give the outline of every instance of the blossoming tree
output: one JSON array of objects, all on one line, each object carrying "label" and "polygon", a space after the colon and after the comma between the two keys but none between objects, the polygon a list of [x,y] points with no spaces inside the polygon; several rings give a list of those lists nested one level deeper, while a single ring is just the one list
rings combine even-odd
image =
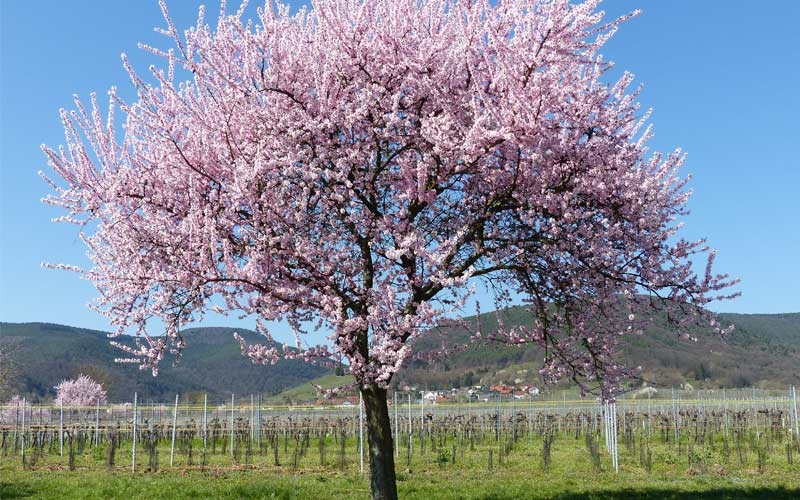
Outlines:
[{"label": "blossoming tree", "polygon": [[[319,0],[293,16],[286,5],[266,3],[254,23],[243,21],[244,4],[235,15],[221,14],[214,29],[207,24],[201,7],[197,25],[180,34],[162,5],[172,49],[145,48],[165,61],[144,78],[122,56],[139,96],[135,102],[123,102],[111,88],[109,112],[104,118],[93,93],[89,110],[76,98],[76,111],[61,111],[67,147],[44,150],[56,175],[48,179],[56,193],[45,200],[66,210],[65,220],[80,224],[94,267],[73,268],[95,284],[100,295],[96,307],[123,331],[137,331],[137,345],[122,347],[144,367],[156,369],[166,350],[185,347],[179,329],[208,309],[257,315],[261,331],[269,336],[267,322],[285,320],[300,333],[309,321],[330,332],[330,348],[301,346],[301,351],[281,351],[272,345],[241,345],[246,356],[266,364],[284,356],[313,358],[343,354],[365,401],[373,498],[397,498],[386,388],[410,352],[410,343],[447,314],[464,305],[478,281],[488,283],[502,306],[511,294],[524,299],[537,320],[534,326],[499,332],[510,343],[536,342],[547,349],[541,375],[548,379],[571,378],[588,388],[597,384],[608,398],[628,371],[613,359],[619,334],[636,331],[634,311],[664,311],[674,319],[705,315],[702,308],[734,282],[712,272],[713,255],[701,241],[687,242],[677,235],[688,194],[679,171],[684,155],[648,153],[648,113],[640,113],[630,73],[611,83],[599,50],[624,19],[603,23],[597,0],[573,4],[566,0]],[[150,336],[146,322],[156,316],[166,323],[166,336]],[[695,253],[707,255],[707,271],[698,277],[689,261]],[[115,108],[125,116],[124,134],[117,133]]]},{"label": "blossoming tree", "polygon": [[18,395],[14,395],[7,401],[0,405],[0,423],[9,424],[16,424],[20,416],[20,412],[23,410],[22,406],[24,399]]},{"label": "blossoming tree", "polygon": [[105,405],[107,402],[107,395],[101,384],[96,382],[86,375],[81,374],[77,379],[64,380],[55,387],[57,393],[54,404],[72,407],[94,407],[97,405]]}]

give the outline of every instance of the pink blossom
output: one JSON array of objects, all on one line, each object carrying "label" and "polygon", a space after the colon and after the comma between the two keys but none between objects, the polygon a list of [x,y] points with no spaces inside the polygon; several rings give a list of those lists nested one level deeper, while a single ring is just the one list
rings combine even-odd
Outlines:
[{"label": "pink blossom", "polygon": [[57,394],[55,400],[55,405],[60,405],[74,407],[93,407],[97,405],[105,405],[107,402],[106,392],[101,385],[82,373],[77,379],[68,380],[64,380],[55,387]]},{"label": "pink blossom", "polygon": [[[714,254],[702,243],[675,238],[689,193],[679,172],[684,154],[648,153],[649,126],[639,113],[630,73],[610,85],[603,82],[608,67],[598,51],[623,19],[602,24],[595,2],[463,2],[447,7],[439,1],[373,0],[366,2],[320,1],[303,16],[289,17],[287,9],[265,10],[256,30],[237,14],[222,16],[215,30],[201,21],[183,36],[162,9],[176,50],[146,49],[165,59],[148,84],[123,58],[139,96],[135,103],[122,102],[111,88],[109,112],[104,119],[94,93],[87,108],[76,97],[74,112],[61,111],[68,146],[59,150],[43,147],[56,176],[50,182],[57,192],[45,200],[66,210],[63,220],[81,223],[94,267],[74,270],[97,285],[99,297],[94,307],[118,325],[118,334],[132,329],[142,340],[126,354],[155,371],[166,350],[182,350],[181,327],[211,308],[297,324],[311,320],[331,332],[332,354],[343,354],[359,383],[386,386],[410,352],[403,346],[467,301],[478,279],[530,296],[531,311],[542,319],[536,328],[504,332],[511,343],[538,342],[559,354],[546,362],[546,376],[594,380],[613,388],[625,370],[610,362],[618,333],[627,330],[611,312],[621,294],[636,303],[645,291],[653,308],[685,307],[704,317],[702,308],[736,281],[712,273]],[[244,345],[243,353],[260,363],[298,352]],[[158,316],[168,325],[165,337],[148,335],[147,320]],[[695,275],[688,258],[706,253],[708,264],[701,279]],[[126,118],[123,135],[115,129],[115,108]],[[305,358],[316,359],[326,350],[312,346]],[[179,68],[192,75],[191,81],[179,81]],[[591,336],[590,349],[579,339]]]},{"label": "pink blossom", "polygon": [[[137,333],[137,345],[124,347],[130,358],[155,371],[166,349],[182,350],[181,328],[210,309],[258,317],[267,345],[241,347],[254,362],[272,362],[279,356],[315,359],[329,351],[298,341],[309,322],[330,332],[331,354],[345,358],[363,394],[376,398],[411,354],[410,343],[455,311],[462,310],[479,281],[498,291],[497,306],[507,305],[510,290],[524,297],[537,322],[531,327],[503,328],[493,337],[515,344],[534,342],[548,350],[540,374],[548,381],[569,378],[609,399],[632,370],[615,361],[619,336],[633,333],[626,307],[644,320],[653,313],[665,314],[680,330],[686,321],[708,321],[707,303],[736,295],[728,291],[737,281],[713,272],[714,255],[703,241],[687,241],[678,237],[690,192],[680,171],[685,154],[650,152],[648,114],[641,114],[631,73],[611,82],[600,49],[625,18],[604,22],[596,0],[573,4],[566,0],[447,1],[443,0],[321,0],[297,16],[269,1],[254,24],[241,20],[242,10],[209,27],[201,10],[197,25],[181,34],[164,10],[172,50],[145,48],[164,60],[144,79],[122,58],[138,94],[134,103],[123,102],[112,88],[106,119],[93,93],[88,108],[76,97],[74,112],[61,111],[67,146],[57,149],[43,147],[55,176],[48,181],[56,192],[44,200],[65,210],[62,220],[79,224],[94,266],[78,272],[98,288],[96,308],[119,328]],[[301,352],[274,350],[264,323],[284,320],[294,327]],[[148,320],[159,317],[167,326],[164,337],[149,334]],[[698,278],[690,259],[706,259],[706,271]],[[115,129],[115,109],[124,115],[124,131]]]}]

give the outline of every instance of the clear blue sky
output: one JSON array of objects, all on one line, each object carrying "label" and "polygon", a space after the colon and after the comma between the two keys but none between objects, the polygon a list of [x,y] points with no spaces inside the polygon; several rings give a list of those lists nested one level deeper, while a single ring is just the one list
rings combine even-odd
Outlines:
[{"label": "clear blue sky", "polygon": [[[641,100],[644,108],[653,107],[656,138],[652,146],[662,151],[680,147],[690,154],[684,173],[693,173],[692,213],[686,220],[686,237],[706,236],[718,252],[718,270],[742,277],[741,298],[713,306],[718,311],[755,313],[800,312],[800,164],[798,122],[800,118],[800,1],[774,0],[757,7],[751,1],[645,0],[608,0],[603,4],[610,16],[642,7],[645,13],[625,25],[604,52],[618,67],[631,70],[645,87]],[[36,172],[48,169],[39,144],[57,145],[64,142],[57,109],[72,106],[72,95],[97,91],[102,97],[110,85],[117,84],[124,95],[130,95],[131,87],[120,62],[119,53],[126,52],[143,72],[150,60],[135,47],[138,41],[167,45],[151,28],[164,25],[156,0],[107,2],[84,0],[0,1],[1,41],[0,70],[2,74],[0,184],[0,321],[43,321],[107,330],[106,320],[84,307],[94,296],[94,288],[71,273],[41,269],[41,261],[85,264],[85,250],[73,226],[49,222],[58,212],[38,201],[49,191]],[[198,0],[171,0],[171,11],[180,30],[195,22]],[[253,322],[211,317],[203,324],[253,327]],[[219,7],[211,0],[206,18],[214,21]],[[279,340],[289,338],[276,331]],[[230,11],[239,7],[231,0]]]}]

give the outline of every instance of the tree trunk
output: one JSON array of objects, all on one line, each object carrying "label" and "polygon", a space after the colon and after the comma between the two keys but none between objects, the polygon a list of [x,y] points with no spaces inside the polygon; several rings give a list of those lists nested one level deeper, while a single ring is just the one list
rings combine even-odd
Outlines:
[{"label": "tree trunk", "polygon": [[376,386],[366,386],[360,388],[365,408],[368,439],[370,472],[370,487],[372,500],[397,500],[397,493],[394,458],[393,440],[386,396],[387,391]]}]

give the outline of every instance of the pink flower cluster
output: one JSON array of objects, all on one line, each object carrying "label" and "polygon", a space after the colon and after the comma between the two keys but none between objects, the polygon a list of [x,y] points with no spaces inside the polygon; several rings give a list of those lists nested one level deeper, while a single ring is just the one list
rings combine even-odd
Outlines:
[{"label": "pink flower cluster", "polygon": [[[737,281],[712,273],[713,255],[702,241],[688,242],[677,236],[689,193],[679,170],[686,157],[679,151],[666,154],[648,151],[648,113],[641,113],[630,73],[610,84],[600,49],[625,18],[604,22],[596,0],[574,4],[566,0],[449,1],[445,0],[321,0],[296,15],[267,1],[255,23],[243,21],[241,9],[210,28],[201,9],[197,24],[181,36],[163,7],[173,49],[144,48],[165,59],[144,78],[123,61],[139,94],[136,102],[124,103],[112,89],[106,118],[92,93],[89,110],[76,98],[76,112],[61,111],[67,145],[57,150],[43,147],[54,173],[49,202],[66,210],[63,220],[80,224],[94,267],[78,271],[98,288],[96,308],[118,325],[118,334],[133,330],[144,339],[127,353],[154,370],[166,350],[183,348],[180,328],[217,303],[220,310],[299,325],[312,321],[330,332],[333,353],[344,356],[359,385],[385,387],[411,353],[410,342],[464,305],[477,281],[527,297],[536,327],[504,330],[496,336],[513,343],[535,342],[547,348],[542,374],[547,379],[571,378],[609,396],[630,371],[614,359],[619,336],[635,333],[654,311],[677,320],[708,316],[703,308]],[[269,347],[242,345],[244,354],[259,362],[273,362],[281,354]],[[147,321],[155,316],[168,324],[165,338],[147,335]],[[709,268],[698,278],[690,260],[706,254]],[[124,114],[124,132],[115,129],[117,108]],[[328,353],[322,348],[311,348],[309,358]]]}]

